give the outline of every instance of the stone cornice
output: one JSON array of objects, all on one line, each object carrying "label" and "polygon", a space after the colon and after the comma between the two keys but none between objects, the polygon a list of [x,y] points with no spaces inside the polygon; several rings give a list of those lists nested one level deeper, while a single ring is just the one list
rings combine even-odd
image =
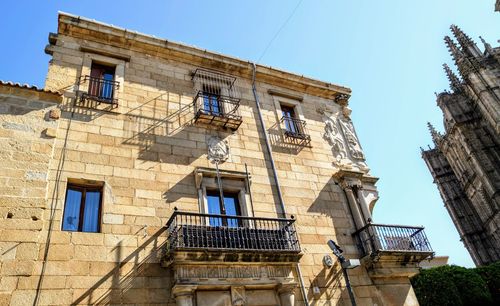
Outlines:
[{"label": "stone cornice", "polygon": [[[59,12],[58,34],[65,35],[84,40],[88,43],[92,42],[109,45],[119,49],[122,53],[126,54],[132,51],[161,58],[175,60],[186,63],[223,71],[249,79],[252,75],[252,63],[248,61],[182,44],[110,25],[67,13]],[[258,81],[326,98],[332,99],[339,94],[350,94],[351,90],[349,88],[325,82],[262,65],[257,65],[256,77]],[[54,44],[54,36],[50,42]]]}]

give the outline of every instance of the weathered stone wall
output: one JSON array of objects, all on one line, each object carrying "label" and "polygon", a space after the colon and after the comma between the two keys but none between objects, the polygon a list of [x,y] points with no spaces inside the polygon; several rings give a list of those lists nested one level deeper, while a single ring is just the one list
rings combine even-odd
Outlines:
[{"label": "weathered stone wall", "polygon": [[[12,85],[0,84],[0,305],[8,305],[13,291],[24,290],[24,284],[29,281],[39,265],[39,241],[46,216],[46,198],[49,161],[52,155],[54,143],[54,137],[50,137],[51,132],[54,136],[58,122],[49,118],[49,111],[57,109],[60,98],[56,95],[32,89],[22,88]],[[13,300],[14,304],[21,305]]]},{"label": "weathered stone wall", "polygon": [[[318,85],[308,87],[284,78],[270,77],[270,68],[258,66],[257,87],[267,131],[261,130],[251,84],[251,65],[223,72],[236,76],[241,98],[240,111],[244,121],[235,133],[213,128],[194,125],[192,105],[194,91],[191,73],[200,66],[210,69],[223,69],[224,58],[208,54],[204,60],[166,48],[139,47],[132,38],[111,39],[118,31],[105,26],[91,25],[82,21],[79,26],[61,23],[56,43],[47,48],[52,55],[46,82],[47,89],[64,91],[61,118],[58,122],[53,157],[49,163],[47,199],[39,209],[42,213],[37,230],[38,253],[33,255],[29,264],[22,280],[5,281],[5,291],[12,294],[11,305],[24,305],[38,299],[39,305],[97,304],[175,304],[171,291],[173,284],[172,270],[159,266],[166,235],[164,226],[176,206],[179,210],[200,212],[198,193],[193,172],[197,166],[215,168],[207,159],[207,139],[212,135],[228,141],[231,156],[219,168],[244,172],[246,164],[251,175],[251,189],[255,217],[276,217],[280,210],[264,141],[264,133],[269,133],[288,215],[294,215],[303,253],[300,263],[308,298],[316,304],[348,304],[349,300],[339,264],[330,269],[323,265],[323,256],[332,252],[325,243],[333,238],[343,247],[346,257],[359,258],[360,254],[351,235],[354,227],[344,193],[332,176],[338,169],[335,165],[339,162],[325,136],[325,119],[341,117],[341,107],[332,101],[332,88],[313,91]],[[82,233],[61,231],[66,188],[71,178],[105,182],[101,233]],[[80,107],[75,99],[77,78],[88,73],[88,66],[92,59],[115,64],[123,81],[117,94],[119,106],[114,109],[103,110]],[[296,101],[311,136],[311,147],[293,146],[285,143],[279,129],[280,114],[276,108],[276,101],[284,97],[269,94],[270,89],[301,97],[302,102]],[[373,283],[364,266],[349,271],[359,305],[385,304],[382,294]],[[105,51],[107,55],[81,51],[83,45]],[[296,305],[304,305],[298,286],[295,290]],[[11,268],[3,262],[2,274]],[[14,270],[24,269],[22,265],[16,265]],[[99,31],[91,30],[91,26],[99,27]],[[42,161],[47,168],[48,157]],[[415,296],[408,287],[410,298]],[[298,273],[292,272],[296,282]],[[112,54],[121,54],[118,60]],[[313,287],[319,288],[319,293],[314,292]],[[40,201],[46,193],[40,193]]]}]

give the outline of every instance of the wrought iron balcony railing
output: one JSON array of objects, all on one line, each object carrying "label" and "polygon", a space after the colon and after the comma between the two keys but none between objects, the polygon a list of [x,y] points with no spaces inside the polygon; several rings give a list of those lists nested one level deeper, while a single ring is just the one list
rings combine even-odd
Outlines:
[{"label": "wrought iron balcony railing", "polygon": [[213,71],[201,69],[196,69],[192,77],[195,87],[196,93],[193,101],[195,113],[195,122],[199,123],[227,128],[234,130],[238,129],[242,122],[242,118],[239,113],[240,100],[239,95],[235,85],[236,78]]},{"label": "wrought iron balcony railing", "polygon": [[80,92],[79,97],[80,102],[93,101],[99,103],[103,103],[110,104],[114,107],[118,106],[118,102],[115,96],[116,93],[119,88],[119,82],[102,78],[92,77],[88,75],[80,77],[79,85],[83,90]]},{"label": "wrought iron balcony railing", "polygon": [[356,236],[363,257],[367,255],[376,255],[382,252],[399,253],[403,253],[407,254],[412,253],[423,255],[431,256],[433,253],[432,249],[424,231],[424,227],[419,227],[392,225],[368,224],[354,233],[353,235]]},{"label": "wrought iron balcony railing", "polygon": [[294,253],[300,253],[300,247],[293,219],[264,218],[207,214],[175,211],[166,225],[168,234],[167,252],[180,251],[196,251],[200,250],[225,251],[281,252]]},{"label": "wrought iron balcony railing", "polygon": [[214,125],[235,130],[242,124],[242,118],[239,113],[239,100],[228,96],[219,95],[208,92],[201,91],[196,94],[194,101],[195,121],[196,122],[209,125]]},{"label": "wrought iron balcony railing", "polygon": [[280,121],[281,125],[284,130],[284,135],[287,140],[292,142],[296,144],[305,145],[309,145],[311,138],[306,128],[306,123],[304,120],[283,116]]}]

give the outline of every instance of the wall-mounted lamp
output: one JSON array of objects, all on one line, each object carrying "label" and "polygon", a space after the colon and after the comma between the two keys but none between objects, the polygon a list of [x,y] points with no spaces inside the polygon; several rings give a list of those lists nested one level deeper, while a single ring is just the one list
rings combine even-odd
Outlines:
[{"label": "wall-mounted lamp", "polygon": [[339,260],[340,261],[344,277],[346,282],[346,286],[353,306],[356,306],[356,302],[347,271],[347,269],[351,269],[356,267],[360,265],[360,263],[358,259],[352,259],[348,260],[342,255],[343,251],[336,243],[335,241],[331,240],[329,240],[327,244],[329,246],[333,253]]},{"label": "wall-mounted lamp", "polygon": [[347,269],[352,269],[357,267],[360,266],[360,260],[358,259],[346,259],[342,264],[342,268]]}]

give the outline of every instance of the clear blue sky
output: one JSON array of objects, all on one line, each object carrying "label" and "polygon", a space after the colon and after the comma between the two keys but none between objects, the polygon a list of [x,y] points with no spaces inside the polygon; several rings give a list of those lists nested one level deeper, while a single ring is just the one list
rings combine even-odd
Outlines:
[{"label": "clear blue sky", "polygon": [[[380,177],[378,185],[380,199],[375,208],[374,217],[376,222],[415,225],[424,225],[433,247],[438,255],[450,255],[450,263],[466,266],[473,266],[443,205],[436,187],[420,155],[419,147],[432,143],[425,124],[430,120],[442,131],[442,116],[435,102],[434,93],[449,87],[441,66],[445,62],[453,64],[442,39],[452,23],[456,24],[477,41],[480,34],[495,47],[499,44],[500,14],[494,12],[494,0],[425,0],[415,1],[393,0],[376,1],[304,0],[263,57],[261,63],[352,88],[353,94],[350,100],[355,125],[373,175]],[[57,10],[86,17],[171,40],[181,42],[248,60],[257,61],[269,42],[297,4],[298,0],[282,1],[112,1],[25,1],[17,0],[4,3],[0,23],[0,79],[43,86],[50,57],[43,52],[49,32],[57,32]]]}]

